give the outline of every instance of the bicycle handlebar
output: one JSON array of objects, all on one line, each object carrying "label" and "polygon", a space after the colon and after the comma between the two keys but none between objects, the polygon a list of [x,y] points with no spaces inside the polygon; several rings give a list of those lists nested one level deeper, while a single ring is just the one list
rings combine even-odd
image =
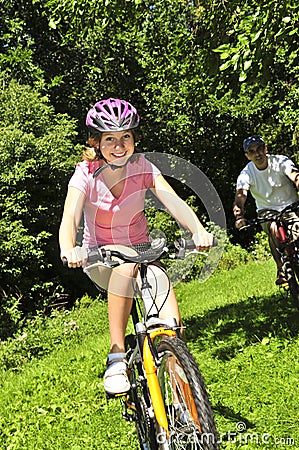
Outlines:
[{"label": "bicycle handlebar", "polygon": [[245,230],[253,227],[261,223],[263,223],[269,221],[269,219],[261,218],[256,218],[249,221],[247,221],[246,225],[243,226],[238,229],[238,231],[245,231]]},{"label": "bicycle handlebar", "polygon": [[264,217],[260,218],[258,217],[249,221],[248,222],[247,224],[239,228],[239,231],[243,231],[247,229],[255,226],[261,223],[263,223],[271,221],[279,221],[283,215],[284,214],[288,212],[296,212],[299,208],[299,201],[297,201],[293,203],[284,208],[282,211],[277,211],[277,214],[278,213],[276,217]]},{"label": "bicycle handlebar", "polygon": [[[118,250],[111,250],[104,247],[95,248],[89,252],[88,262],[94,262],[98,261],[102,262],[107,261],[111,261],[111,257],[116,257],[120,259],[124,262],[136,262],[134,263],[150,262],[167,256],[170,257],[170,251],[175,249],[175,259],[184,259],[186,250],[194,250],[196,247],[194,241],[181,238],[167,245],[165,238],[157,238],[151,242],[151,246],[149,249],[142,252],[135,250],[137,254],[132,256]],[[213,247],[219,244],[214,237]],[[202,251],[197,253],[203,253]]]}]

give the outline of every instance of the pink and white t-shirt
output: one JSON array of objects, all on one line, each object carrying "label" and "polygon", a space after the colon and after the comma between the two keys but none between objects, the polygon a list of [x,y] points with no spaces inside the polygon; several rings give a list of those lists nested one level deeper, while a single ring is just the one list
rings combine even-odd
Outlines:
[{"label": "pink and white t-shirt", "polygon": [[83,161],[77,164],[76,169],[68,185],[76,188],[84,193],[86,197],[84,209],[84,222],[83,245],[89,248],[99,245],[115,244],[132,245],[149,241],[147,221],[144,212],[144,205],[146,192],[152,185],[154,180],[160,173],[159,169],[151,163],[142,155],[137,155],[135,159],[128,162],[126,166],[126,176],[123,190],[119,198],[115,198],[103,180],[102,172],[95,178],[92,177],[99,165],[98,161],[91,162]]}]

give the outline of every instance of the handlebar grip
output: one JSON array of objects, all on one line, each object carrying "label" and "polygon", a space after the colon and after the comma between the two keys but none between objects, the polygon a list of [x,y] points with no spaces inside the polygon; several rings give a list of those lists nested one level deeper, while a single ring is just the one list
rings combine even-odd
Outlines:
[{"label": "handlebar grip", "polygon": [[[193,250],[197,247],[196,246],[193,240],[188,240],[183,238],[179,238],[178,241],[180,247],[185,249],[186,250]],[[218,241],[216,237],[213,237],[213,240],[212,247],[215,247],[219,245]]]},{"label": "handlebar grip", "polygon": [[194,241],[191,239],[192,240],[187,240],[186,238],[184,247],[185,249],[189,249],[191,250],[196,248]]},{"label": "handlebar grip", "polygon": [[188,240],[184,238],[180,238],[175,241],[175,247],[178,249],[186,250],[187,249],[194,249],[196,248],[195,244],[193,240]]}]

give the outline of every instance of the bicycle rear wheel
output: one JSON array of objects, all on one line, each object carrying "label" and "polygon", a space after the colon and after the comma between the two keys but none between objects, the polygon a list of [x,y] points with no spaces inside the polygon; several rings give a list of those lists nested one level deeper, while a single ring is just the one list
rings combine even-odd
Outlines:
[{"label": "bicycle rear wheel", "polygon": [[158,370],[158,378],[164,402],[169,425],[169,437],[162,433],[157,434],[157,438],[159,449],[167,449],[176,450],[180,449],[189,450],[217,450],[219,447],[217,441],[217,433],[214,419],[214,415],[209,400],[204,381],[198,368],[190,352],[185,343],[176,338],[163,338],[157,346],[159,357],[161,364]]}]

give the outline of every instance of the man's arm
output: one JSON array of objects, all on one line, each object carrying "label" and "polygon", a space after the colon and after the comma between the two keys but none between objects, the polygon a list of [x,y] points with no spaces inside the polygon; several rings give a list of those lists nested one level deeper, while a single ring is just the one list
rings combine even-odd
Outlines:
[{"label": "man's arm", "polygon": [[245,205],[247,198],[247,193],[248,191],[244,189],[237,189],[236,191],[234,204],[233,205],[233,212],[236,220],[235,224],[236,228],[240,228],[246,224],[246,220],[244,216]]},{"label": "man's arm", "polygon": [[288,178],[295,184],[297,190],[299,191],[299,170],[297,168],[293,168],[293,170],[289,173],[287,173]]}]

